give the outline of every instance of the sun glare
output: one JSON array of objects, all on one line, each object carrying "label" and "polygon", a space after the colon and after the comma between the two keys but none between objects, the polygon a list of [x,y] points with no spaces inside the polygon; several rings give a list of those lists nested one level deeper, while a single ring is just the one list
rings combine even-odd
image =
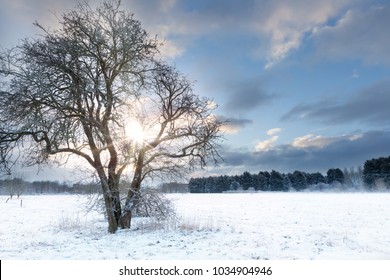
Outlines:
[{"label": "sun glare", "polygon": [[127,138],[132,140],[135,142],[140,144],[144,142],[145,140],[145,134],[144,130],[142,126],[138,121],[132,120],[126,125],[125,131],[126,135]]}]

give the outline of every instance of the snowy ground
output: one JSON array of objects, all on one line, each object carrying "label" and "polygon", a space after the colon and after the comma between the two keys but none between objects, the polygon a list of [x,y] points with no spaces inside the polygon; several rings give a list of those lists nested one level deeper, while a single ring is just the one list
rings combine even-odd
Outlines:
[{"label": "snowy ground", "polygon": [[273,260],[288,259],[381,259],[390,260],[390,193],[258,193],[254,194],[191,194],[171,195],[181,219],[176,223],[171,221],[160,227],[140,220],[131,230],[122,230],[114,235],[107,234],[106,230],[107,226],[103,216],[96,212],[85,213],[85,205],[86,197],[66,195],[44,196],[22,196],[22,208],[19,199],[7,200],[7,196],[0,196],[0,259],[181,259],[185,260],[196,259],[202,260],[217,259],[269,259]]}]

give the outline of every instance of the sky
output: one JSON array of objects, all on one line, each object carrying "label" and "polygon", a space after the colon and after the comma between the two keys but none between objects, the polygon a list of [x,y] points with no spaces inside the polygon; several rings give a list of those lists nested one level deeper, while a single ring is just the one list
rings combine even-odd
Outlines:
[{"label": "sky", "polygon": [[[224,140],[221,144],[220,152],[224,159],[219,166],[210,166],[194,175],[205,176],[222,174],[235,175],[246,171],[257,173],[262,170],[286,172],[297,170],[326,173],[329,168],[348,168],[362,166],[367,159],[390,155],[390,25],[390,2],[377,0],[157,0],[122,0],[123,7],[131,11],[151,36],[155,36],[164,42],[160,55],[193,81],[195,93],[213,99],[218,106],[215,113],[230,124],[224,129]],[[17,45],[21,38],[36,36],[37,31],[32,24],[36,20],[45,26],[57,27],[57,17],[75,6],[75,0],[12,0],[0,0],[0,46],[7,48]],[[92,5],[99,1],[90,1]]]}]

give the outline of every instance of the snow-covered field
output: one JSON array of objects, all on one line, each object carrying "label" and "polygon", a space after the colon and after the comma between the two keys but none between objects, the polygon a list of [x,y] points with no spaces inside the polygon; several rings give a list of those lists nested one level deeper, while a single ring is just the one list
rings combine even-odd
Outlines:
[{"label": "snow-covered field", "polygon": [[245,193],[240,194],[186,194],[170,195],[176,206],[180,220],[176,222],[170,220],[163,225],[156,225],[139,219],[131,230],[121,230],[115,235],[107,234],[104,216],[94,211],[86,213],[86,197],[68,195],[22,196],[22,207],[19,199],[7,200],[7,196],[0,196],[0,259],[173,259],[184,260],[197,259],[201,260],[218,259],[269,259],[273,260],[288,259],[381,259],[390,260],[390,193]]}]

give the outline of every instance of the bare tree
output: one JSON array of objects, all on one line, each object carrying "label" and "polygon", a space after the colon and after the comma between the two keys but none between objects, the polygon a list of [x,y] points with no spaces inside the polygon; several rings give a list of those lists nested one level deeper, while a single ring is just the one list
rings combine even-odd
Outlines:
[{"label": "bare tree", "polygon": [[17,189],[16,186],[12,180],[7,180],[7,186],[6,184],[8,192],[8,193],[10,197],[11,201],[12,200],[14,195],[17,193]]},{"label": "bare tree", "polygon": [[3,181],[4,185],[5,185],[7,190],[10,197],[11,200],[15,194],[19,200],[19,198],[25,190],[25,182],[20,178],[16,177],[12,177]]},{"label": "bare tree", "polygon": [[[50,30],[34,23],[44,33],[40,39],[25,39],[22,44],[12,49],[0,53],[0,73],[3,77],[0,86],[0,161],[4,172],[9,172],[15,163],[21,160],[28,165],[56,162],[60,164],[66,163],[72,155],[82,158],[96,173],[101,185],[109,231],[114,234],[119,227],[130,228],[132,208],[140,191],[142,181],[148,176],[178,172],[184,168],[191,168],[198,164],[205,165],[208,158],[218,160],[217,143],[222,123],[211,115],[210,101],[193,94],[191,85],[184,76],[162,62],[156,62],[154,56],[158,50],[157,39],[151,39],[132,14],[121,10],[119,0],[105,1],[96,11],[89,7],[87,3],[79,4],[75,10],[63,15],[60,30]],[[139,119],[150,137],[140,143],[128,137],[126,124],[133,119]],[[119,181],[124,171],[133,173],[126,200],[122,206],[119,193]]]}]

